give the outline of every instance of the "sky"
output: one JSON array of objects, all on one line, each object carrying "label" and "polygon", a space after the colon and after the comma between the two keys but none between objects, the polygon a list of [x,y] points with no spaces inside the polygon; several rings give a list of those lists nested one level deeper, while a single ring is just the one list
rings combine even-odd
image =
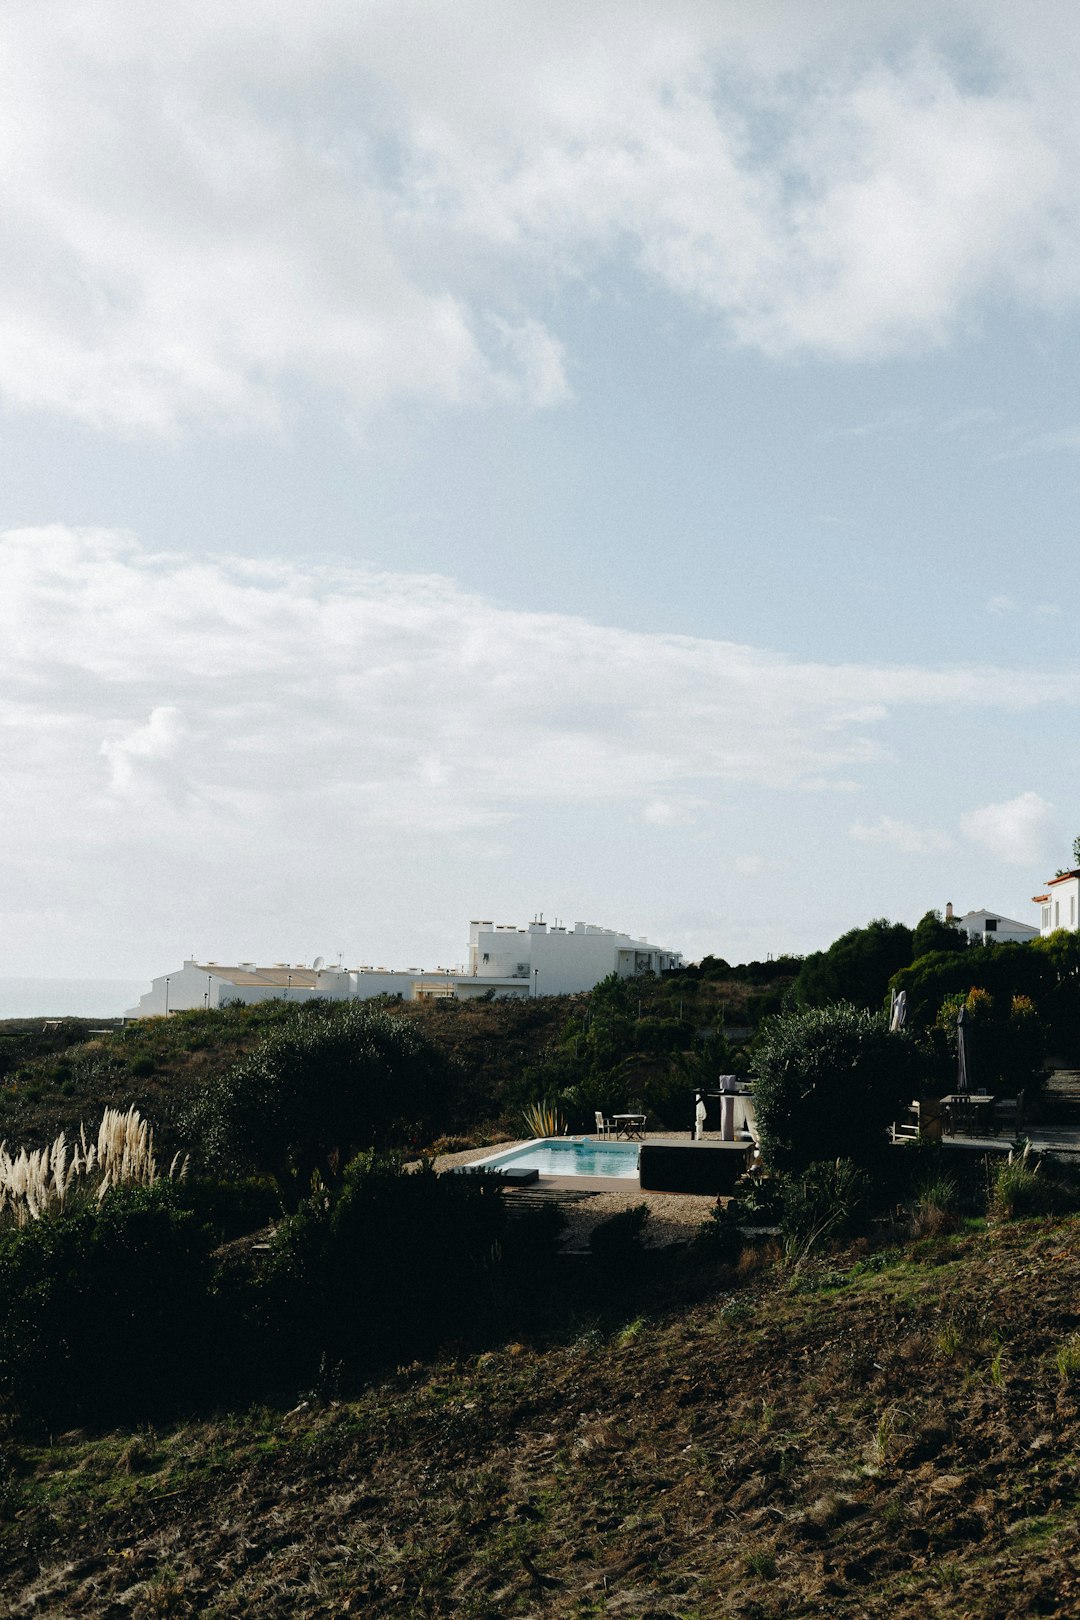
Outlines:
[{"label": "sky", "polygon": [[1031,898],[1070,855],[1080,824],[1080,677],[1074,599],[1080,448],[1080,21],[1072,4],[816,0],[592,0],[262,0],[163,7],[155,0],[6,0],[0,32],[0,976],[147,979],[188,957],[435,967],[462,960],[469,919],[595,921],[685,952],[739,960],[816,949],[876,916],[915,922],[929,907],[986,908],[1035,922]]}]

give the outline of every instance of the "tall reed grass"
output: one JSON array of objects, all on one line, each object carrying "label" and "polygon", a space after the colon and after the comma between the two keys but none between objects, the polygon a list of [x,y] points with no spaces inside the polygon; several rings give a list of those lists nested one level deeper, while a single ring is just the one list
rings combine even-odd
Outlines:
[{"label": "tall reed grass", "polygon": [[[6,1142],[0,1143],[0,1221],[11,1222],[18,1226],[60,1214],[75,1201],[101,1200],[112,1186],[150,1186],[160,1175],[155,1150],[153,1129],[133,1105],[126,1112],[106,1107],[95,1138],[88,1139],[85,1126],[80,1125],[78,1140],[70,1144],[62,1131],[48,1147],[32,1151],[24,1148],[14,1155],[8,1152]],[[177,1152],[166,1173],[169,1179],[180,1180],[187,1174],[188,1158]]]}]

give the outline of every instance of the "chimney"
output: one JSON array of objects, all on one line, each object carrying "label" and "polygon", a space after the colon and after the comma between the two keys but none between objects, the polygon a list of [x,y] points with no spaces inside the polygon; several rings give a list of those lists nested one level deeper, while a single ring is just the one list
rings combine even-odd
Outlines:
[{"label": "chimney", "polygon": [[946,903],[945,912],[945,921],[949,922],[954,920],[953,903],[950,901]]}]

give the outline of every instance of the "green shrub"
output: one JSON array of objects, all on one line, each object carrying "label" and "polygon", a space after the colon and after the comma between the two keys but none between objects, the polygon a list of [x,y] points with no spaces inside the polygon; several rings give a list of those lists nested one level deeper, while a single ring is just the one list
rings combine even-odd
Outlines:
[{"label": "green shrub", "polygon": [[1065,1171],[1048,1171],[1044,1161],[1032,1159],[1029,1142],[1021,1150],[1011,1149],[1007,1159],[991,1167],[988,1194],[988,1213],[999,1219],[1010,1219],[1054,1213],[1077,1207],[1077,1190]]},{"label": "green shrub", "polygon": [[917,1236],[933,1236],[953,1228],[957,1222],[960,1206],[960,1196],[956,1179],[938,1170],[922,1179],[916,1187],[912,1213],[914,1229]]},{"label": "green shrub", "polygon": [[501,1191],[493,1178],[455,1173],[437,1175],[428,1164],[410,1174],[397,1159],[367,1152],[349,1164],[337,1191],[314,1194],[278,1227],[257,1305],[264,1345],[275,1341],[284,1350],[284,1377],[310,1376],[322,1358],[356,1375],[378,1365],[409,1361],[460,1335],[476,1332],[494,1303],[505,1230],[505,1212]]},{"label": "green shrub", "polygon": [[447,1058],[415,1024],[353,1004],[318,1004],[293,1013],[256,1051],[210,1085],[189,1116],[188,1127],[212,1169],[229,1174],[267,1174],[273,1179],[287,1208],[297,1208],[317,1177],[332,1187],[358,1149],[392,1149],[429,1138],[446,1123],[450,1073]]},{"label": "green shrub", "polygon": [[640,1264],[644,1245],[644,1234],[649,1216],[648,1206],[643,1203],[620,1212],[597,1224],[591,1232],[589,1241],[592,1260],[603,1275],[621,1277]]},{"label": "green shrub", "polygon": [[178,1188],[163,1181],[150,1187],[114,1188],[97,1204],[0,1234],[0,1387],[7,1402],[22,1416],[54,1425],[85,1421],[132,1419],[173,1406],[198,1386],[211,1264],[208,1236],[193,1214],[181,1207]]},{"label": "green shrub", "polygon": [[870,1191],[870,1181],[867,1175],[849,1160],[838,1159],[809,1165],[801,1174],[785,1177],[782,1186],[781,1230],[789,1251],[796,1248],[807,1251],[850,1236],[858,1229],[864,1218]]},{"label": "green shrub", "polygon": [[187,1179],[179,1188],[179,1202],[194,1214],[198,1221],[209,1229],[217,1243],[224,1243],[260,1230],[270,1224],[280,1213],[280,1198],[273,1183],[266,1178],[248,1177],[233,1181],[219,1181],[206,1177]]},{"label": "green shrub", "polygon": [[735,1266],[742,1251],[744,1241],[738,1225],[738,1215],[735,1208],[718,1205],[712,1211],[709,1221],[703,1223],[694,1236],[692,1250],[693,1257],[709,1263],[727,1266]]},{"label": "green shrub", "polygon": [[842,1158],[867,1165],[882,1157],[886,1128],[917,1089],[919,1055],[905,1035],[889,1033],[883,1015],[872,1015],[847,1003],[775,1016],[764,1026],[756,1053],[755,1106],[765,1160],[775,1169],[795,1171],[815,1162]]}]

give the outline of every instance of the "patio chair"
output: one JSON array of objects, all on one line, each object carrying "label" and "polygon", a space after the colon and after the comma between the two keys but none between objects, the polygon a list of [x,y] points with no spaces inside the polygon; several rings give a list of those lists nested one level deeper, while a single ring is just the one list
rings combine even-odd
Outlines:
[{"label": "patio chair", "polygon": [[1014,1135],[1023,1123],[1025,1091],[1021,1090],[1014,1099],[1005,1097],[996,1099],[992,1106],[993,1126],[996,1134],[1000,1134],[1004,1128],[1009,1127]]},{"label": "patio chair", "polygon": [[594,1115],[595,1119],[595,1132],[598,1137],[606,1137],[611,1135],[611,1126],[609,1121],[605,1117],[601,1111],[597,1110]]}]

